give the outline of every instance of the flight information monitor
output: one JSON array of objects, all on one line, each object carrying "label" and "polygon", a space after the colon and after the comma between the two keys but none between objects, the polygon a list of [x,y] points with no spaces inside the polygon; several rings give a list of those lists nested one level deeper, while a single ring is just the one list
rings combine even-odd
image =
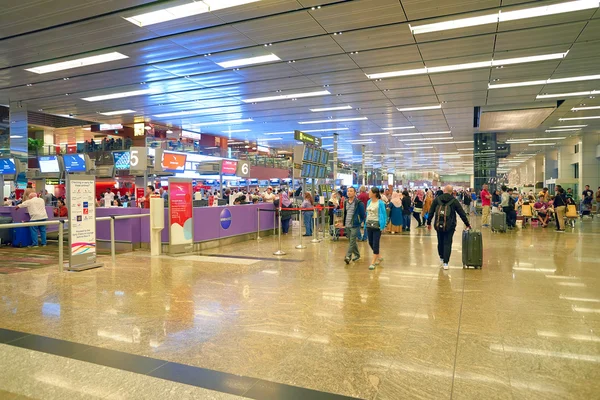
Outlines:
[{"label": "flight information monitor", "polygon": [[38,157],[38,160],[41,173],[59,173],[60,171],[58,157],[54,155],[49,156],[42,156]]},{"label": "flight information monitor", "polygon": [[64,167],[66,172],[86,172],[86,165],[85,158],[83,154],[67,154],[63,156]]},{"label": "flight information monitor", "polygon": [[130,152],[128,151],[116,151],[118,152],[113,152],[113,157],[114,161],[115,169],[120,170],[126,170],[130,168]]},{"label": "flight information monitor", "polygon": [[3,175],[15,175],[16,173],[16,167],[14,159],[10,158],[6,158],[4,159],[0,159],[0,174]]}]

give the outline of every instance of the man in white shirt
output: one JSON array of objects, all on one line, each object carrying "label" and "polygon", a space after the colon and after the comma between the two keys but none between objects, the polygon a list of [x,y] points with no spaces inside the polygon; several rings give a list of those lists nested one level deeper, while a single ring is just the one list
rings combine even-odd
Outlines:
[{"label": "man in white shirt", "polygon": [[106,191],[106,192],[103,197],[104,197],[104,207],[111,207],[113,203],[114,199],[114,193],[109,189],[111,188],[107,188]]},{"label": "man in white shirt", "polygon": [[267,189],[267,190],[263,195],[263,201],[267,203],[273,203],[276,197],[276,196],[273,192],[273,190],[271,186],[270,185]]},{"label": "man in white shirt", "polygon": [[[44,221],[48,219],[45,203],[44,199],[37,197],[36,193],[31,193],[28,200],[25,201],[16,207],[17,209],[22,208],[27,208],[31,222],[38,221]],[[40,234],[42,247],[46,246],[47,242],[46,237],[46,225],[42,226],[31,226],[30,230],[33,248],[38,246],[38,229]]]}]

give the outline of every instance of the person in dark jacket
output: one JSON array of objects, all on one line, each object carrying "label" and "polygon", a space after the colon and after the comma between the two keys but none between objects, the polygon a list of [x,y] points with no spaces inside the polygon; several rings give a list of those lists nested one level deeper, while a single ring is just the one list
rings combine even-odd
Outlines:
[{"label": "person in dark jacket", "polygon": [[402,198],[402,204],[403,226],[403,230],[406,232],[410,232],[411,218],[411,210],[412,202],[408,191],[404,190],[402,193],[403,197]]},{"label": "person in dark jacket", "polygon": [[553,205],[555,211],[556,221],[556,232],[565,232],[565,223],[564,219],[566,214],[566,209],[567,201],[564,189],[557,184],[556,193],[554,198]]},{"label": "person in dark jacket", "polygon": [[455,231],[457,222],[456,217],[456,212],[466,226],[466,230],[471,228],[468,218],[458,200],[452,196],[453,191],[452,186],[449,185],[444,188],[444,193],[436,198],[432,205],[427,222],[428,229],[431,229],[431,223],[435,216],[436,220],[436,224],[435,228],[437,232],[438,244],[438,253],[444,270],[448,270],[448,265],[451,253],[453,236]]},{"label": "person in dark jacket", "polygon": [[[357,242],[360,232],[360,228],[366,219],[365,206],[356,196],[356,191],[354,187],[349,187],[347,190],[348,197],[344,203],[343,222],[349,241],[348,249],[344,260],[347,265],[352,261],[357,261],[360,259],[360,253],[357,246]],[[354,258],[350,258],[354,255]]]}]

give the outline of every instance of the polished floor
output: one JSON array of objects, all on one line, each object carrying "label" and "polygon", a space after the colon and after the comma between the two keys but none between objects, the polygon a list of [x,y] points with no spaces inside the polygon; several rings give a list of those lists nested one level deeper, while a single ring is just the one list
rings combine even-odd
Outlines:
[{"label": "polished floor", "polygon": [[[0,276],[0,356],[0,398],[69,399],[81,398],[142,399],[326,398],[405,399],[600,399],[600,219],[584,220],[566,233],[530,227],[500,235],[484,230],[485,260],[483,270],[461,269],[460,232],[456,232],[449,272],[439,269],[435,235],[418,228],[408,234],[384,236],[382,243],[383,265],[374,271],[368,271],[368,245],[360,242],[363,260],[346,266],[343,259],[348,241],[308,243],[305,250],[294,249],[300,239],[297,231],[282,238],[284,257],[272,256],[278,245],[274,237],[228,246],[202,254],[176,258],[137,252],[119,255],[115,266],[104,256],[105,267],[84,272],[59,274],[56,266]],[[10,266],[10,259],[4,259],[3,266]]]}]

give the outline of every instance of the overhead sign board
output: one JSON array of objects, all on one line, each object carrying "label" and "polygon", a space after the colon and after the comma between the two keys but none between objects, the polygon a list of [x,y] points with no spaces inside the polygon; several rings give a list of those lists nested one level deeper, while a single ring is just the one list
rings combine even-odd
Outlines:
[{"label": "overhead sign board", "polygon": [[299,141],[319,147],[321,147],[322,143],[321,138],[313,136],[297,130],[295,130],[294,133],[294,139]]},{"label": "overhead sign board", "polygon": [[243,160],[239,160],[237,163],[237,169],[236,176],[241,177],[249,177],[250,175],[250,165],[249,161]]},{"label": "overhead sign board", "polygon": [[144,147],[131,147],[129,151],[129,169],[132,171],[147,171],[147,149]]}]

